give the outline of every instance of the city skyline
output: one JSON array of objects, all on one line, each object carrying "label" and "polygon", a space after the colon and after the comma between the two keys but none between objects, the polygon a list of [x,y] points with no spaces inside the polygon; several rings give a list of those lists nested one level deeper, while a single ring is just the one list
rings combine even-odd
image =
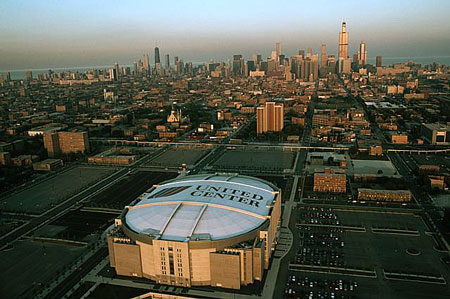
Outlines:
[{"label": "city skyline", "polygon": [[[292,56],[300,49],[313,48],[314,52],[320,52],[321,44],[327,44],[327,53],[338,56],[338,34],[341,22],[345,20],[349,33],[349,55],[356,53],[362,40],[369,46],[368,61],[378,55],[389,57],[412,57],[447,56],[450,43],[448,36],[450,22],[443,18],[449,3],[442,1],[425,2],[421,1],[391,3],[384,1],[355,8],[358,2],[346,1],[340,5],[327,1],[316,5],[304,3],[300,4],[287,1],[279,4],[280,11],[270,13],[273,22],[267,22],[268,5],[263,2],[228,3],[220,2],[205,5],[198,1],[177,3],[171,2],[160,4],[153,10],[148,3],[136,2],[125,8],[119,3],[111,6],[103,5],[101,1],[90,5],[89,12],[82,9],[87,3],[77,2],[60,3],[51,1],[38,1],[34,3],[26,3],[19,1],[5,1],[0,4],[1,28],[0,38],[6,43],[0,48],[0,70],[91,66],[119,64],[130,64],[144,54],[151,54],[156,44],[161,50],[161,55],[182,56],[185,61],[204,62],[211,60],[225,60],[235,54],[242,54],[245,59],[256,53],[268,58],[275,42],[282,42],[283,55]],[[154,54],[149,59],[154,62]]]}]

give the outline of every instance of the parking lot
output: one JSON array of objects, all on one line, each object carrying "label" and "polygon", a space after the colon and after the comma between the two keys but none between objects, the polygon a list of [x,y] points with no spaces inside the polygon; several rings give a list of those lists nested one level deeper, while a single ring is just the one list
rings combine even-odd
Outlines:
[{"label": "parking lot", "polygon": [[[44,285],[61,273],[63,269],[84,252],[85,248],[74,246],[57,245],[26,240],[15,243],[13,250],[5,251],[0,251],[0,279],[2,282],[0,285],[0,293],[2,298],[19,298],[22,293],[34,285],[40,284]],[[29,295],[23,298],[30,298]]]},{"label": "parking lot", "polygon": [[114,168],[102,167],[87,167],[79,166],[59,173],[55,176],[41,182],[30,187],[13,194],[1,201],[1,208],[7,211],[32,213],[33,214],[39,214],[47,210],[51,205],[55,205],[79,191],[107,176],[113,172]]},{"label": "parking lot", "polygon": [[155,184],[161,183],[163,181],[174,178],[179,174],[175,172],[160,172],[140,171],[129,175],[92,198],[86,204],[86,206],[119,209],[123,209],[125,205],[130,203],[140,195],[150,188]]},{"label": "parking lot", "polygon": [[217,159],[213,164],[213,168],[220,170],[222,169],[235,171],[244,170],[278,171],[282,171],[285,169],[292,169],[296,154],[295,152],[271,151],[255,151],[227,150],[224,154]]},{"label": "parking lot", "polygon": [[190,167],[194,165],[204,156],[209,152],[209,149],[203,148],[180,148],[172,147],[145,164],[145,166],[156,167],[179,168],[181,167],[183,163]]},{"label": "parking lot", "polygon": [[294,249],[295,255],[291,258],[288,269],[288,275],[283,296],[287,298],[425,298],[431,292],[436,295],[432,298],[445,298],[450,292],[448,285],[450,268],[439,260],[448,254],[435,250],[436,245],[421,217],[411,213],[391,213],[347,210],[343,208],[305,207],[296,210],[295,232],[299,237]]}]

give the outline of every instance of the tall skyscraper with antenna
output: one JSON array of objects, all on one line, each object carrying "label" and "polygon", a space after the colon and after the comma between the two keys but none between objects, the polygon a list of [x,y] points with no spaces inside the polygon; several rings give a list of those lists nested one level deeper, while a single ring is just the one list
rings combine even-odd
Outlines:
[{"label": "tall skyscraper with antenna", "polygon": [[344,21],[342,24],[342,29],[340,33],[339,34],[339,43],[338,64],[338,72],[341,73],[349,73],[351,70],[351,61],[348,57],[348,33],[346,29],[346,24]]},{"label": "tall skyscraper with antenna", "polygon": [[346,29],[346,24],[344,21],[342,24],[342,30],[339,34],[339,53],[338,57],[340,58],[344,58],[344,59],[348,58],[348,33]]}]

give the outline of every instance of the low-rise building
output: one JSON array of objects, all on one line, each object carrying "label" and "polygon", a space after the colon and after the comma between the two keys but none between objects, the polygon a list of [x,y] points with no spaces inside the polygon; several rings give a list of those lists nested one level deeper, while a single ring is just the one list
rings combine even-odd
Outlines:
[{"label": "low-rise building", "polygon": [[346,176],[345,171],[341,170],[336,170],[326,169],[324,170],[316,170],[314,174],[314,185],[313,190],[316,192],[323,192],[342,193],[346,193]]},{"label": "low-rise building", "polygon": [[36,171],[50,171],[55,170],[63,166],[63,161],[60,159],[47,159],[42,161],[34,163],[33,165],[33,169]]},{"label": "low-rise building", "polygon": [[376,189],[362,188],[358,188],[358,199],[361,200],[385,201],[406,202],[411,201],[412,195],[409,190],[394,190]]}]

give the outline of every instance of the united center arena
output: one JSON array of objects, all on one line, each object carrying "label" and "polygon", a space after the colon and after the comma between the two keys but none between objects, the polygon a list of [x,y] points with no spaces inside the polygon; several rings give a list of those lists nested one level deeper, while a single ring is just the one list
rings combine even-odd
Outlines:
[{"label": "united center arena", "polygon": [[248,176],[221,174],[184,176],[153,187],[134,201],[131,205],[126,207],[107,236],[111,267],[115,268],[118,275],[141,277],[150,279],[159,283],[182,286],[214,286],[236,289],[262,279],[265,269],[268,269],[270,257],[274,248],[277,232],[280,223],[281,205],[281,191],[274,185],[266,181]]}]

